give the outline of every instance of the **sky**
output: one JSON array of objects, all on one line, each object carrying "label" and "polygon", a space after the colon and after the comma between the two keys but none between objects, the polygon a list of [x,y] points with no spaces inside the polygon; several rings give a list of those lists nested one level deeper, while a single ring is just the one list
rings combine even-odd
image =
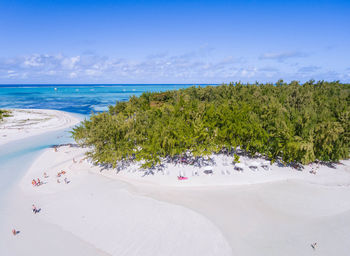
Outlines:
[{"label": "sky", "polygon": [[209,1],[177,0],[173,1],[109,0],[63,0],[59,1],[51,0],[0,0],[0,84],[29,83],[157,83],[225,83],[238,81],[247,82],[275,82],[280,79],[287,81],[296,80],[302,82],[312,79],[319,80],[350,82],[350,1],[322,1],[271,1],[246,0],[242,1]]}]

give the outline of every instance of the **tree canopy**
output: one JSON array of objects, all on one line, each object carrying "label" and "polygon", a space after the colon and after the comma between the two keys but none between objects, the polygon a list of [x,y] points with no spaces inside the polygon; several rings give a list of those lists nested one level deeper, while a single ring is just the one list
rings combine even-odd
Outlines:
[{"label": "tree canopy", "polygon": [[0,108],[0,121],[2,121],[4,117],[8,117],[10,113],[10,112],[6,110],[1,110]]},{"label": "tree canopy", "polygon": [[233,83],[216,86],[198,87],[155,93],[144,93],[139,97],[132,96],[127,102],[117,102],[115,106],[110,106],[108,112],[94,114],[73,130],[73,137],[80,145],[89,146],[93,149],[88,153],[96,163],[117,165],[116,162],[131,159],[144,160],[146,167],[158,164],[163,157],[180,155],[189,151],[195,156],[212,154],[225,148],[229,149],[239,147],[250,154],[261,153],[272,160],[281,159],[287,163],[296,162],[306,164],[316,160],[335,161],[349,157],[350,135],[350,85],[337,82],[311,81],[301,84],[295,81],[288,84],[281,80],[274,84],[249,84]]}]

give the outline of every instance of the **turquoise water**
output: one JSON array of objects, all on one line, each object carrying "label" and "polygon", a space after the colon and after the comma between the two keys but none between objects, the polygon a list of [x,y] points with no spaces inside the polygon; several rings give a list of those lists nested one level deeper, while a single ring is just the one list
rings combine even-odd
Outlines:
[{"label": "turquoise water", "polygon": [[[118,101],[126,101],[130,96],[134,95],[138,96],[145,92],[154,92],[184,88],[192,86],[192,84],[182,85],[169,84],[167,85],[0,85],[0,108],[25,108],[52,109],[61,110],[77,114],[81,114],[80,118],[87,117],[93,111],[97,112],[107,110],[109,105],[113,105]],[[50,146],[73,141],[70,135],[67,131],[58,131],[10,143],[0,147],[0,199],[11,186],[23,175],[37,155],[44,149]]]},{"label": "turquoise water", "polygon": [[0,172],[1,176],[0,183],[0,191],[4,192],[8,190],[24,173],[28,168],[37,155],[43,150],[54,145],[72,142],[72,139],[68,130],[60,130],[58,131],[46,133],[42,135],[35,136],[16,141],[0,146]]},{"label": "turquoise water", "polygon": [[[189,87],[193,85],[84,85],[0,85],[0,109],[5,108],[26,108],[49,109],[61,110],[77,114],[82,120],[89,115],[92,111],[97,112],[107,110],[109,105],[113,105],[118,101],[126,101],[130,96],[134,95],[138,96],[145,92],[154,92],[184,88]],[[0,146],[0,230],[2,225],[6,220],[7,205],[10,204],[12,191],[17,188],[15,185],[23,176],[38,155],[45,149],[53,145],[65,143],[73,142],[68,129],[64,130],[47,133],[17,141],[11,142],[4,145]]]},{"label": "turquoise water", "polygon": [[93,111],[105,111],[108,109],[108,105],[114,105],[118,101],[127,101],[131,95],[139,96],[144,92],[158,92],[183,88],[187,88],[194,85],[190,84],[183,85],[170,84],[166,85],[0,85],[0,108],[32,108],[53,109],[82,114],[86,115],[91,113]]}]

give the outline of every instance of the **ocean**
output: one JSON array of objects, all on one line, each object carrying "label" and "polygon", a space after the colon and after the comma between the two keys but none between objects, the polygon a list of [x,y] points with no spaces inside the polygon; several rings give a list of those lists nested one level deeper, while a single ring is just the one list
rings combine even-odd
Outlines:
[{"label": "ocean", "polygon": [[[114,85],[0,85],[0,109],[22,108],[27,109],[33,108],[40,109],[52,109],[65,111],[77,114],[83,119],[88,117],[92,112],[99,112],[108,110],[108,105],[115,105],[117,101],[127,101],[132,95],[139,96],[144,92],[159,92],[169,90],[174,90],[193,86],[193,84],[188,84],[140,85],[121,85]],[[0,147],[0,218],[3,201],[6,197],[6,194],[15,183],[18,182],[35,159],[43,150],[53,145],[74,142],[70,135],[69,129],[67,129],[27,138],[23,140],[8,143]],[[207,86],[203,84],[199,86]]]},{"label": "ocean", "polygon": [[[108,105],[115,105],[117,101],[127,101],[132,95],[139,96],[144,92],[159,92],[169,90],[173,90],[191,87],[194,84],[158,84],[154,85],[136,84],[120,85],[122,84],[108,85],[94,85],[0,85],[0,108],[21,108],[52,109],[65,111],[79,114],[88,115],[92,112],[99,112],[108,110]],[[206,86],[204,83],[199,86]]]}]

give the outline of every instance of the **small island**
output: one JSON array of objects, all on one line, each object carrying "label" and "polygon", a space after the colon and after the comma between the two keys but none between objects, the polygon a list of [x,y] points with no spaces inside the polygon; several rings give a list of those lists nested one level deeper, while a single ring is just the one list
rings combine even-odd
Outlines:
[{"label": "small island", "polygon": [[283,256],[350,256],[350,41],[350,1],[95,1],[12,1],[1,1],[0,50],[0,256]]},{"label": "small island", "polygon": [[[42,251],[46,252],[64,245],[68,255],[113,255],[148,255],[201,255],[205,256],[218,255],[309,255],[314,252],[324,256],[336,250],[339,255],[347,255],[350,246],[345,241],[349,236],[350,212],[349,107],[349,85],[337,82],[312,81],[302,84],[295,82],[287,84],[280,81],[274,84],[247,84],[233,83],[219,86],[193,87],[185,89],[143,94],[110,107],[108,112],[96,113],[75,127],[72,132],[77,143],[53,144],[38,154],[20,176],[8,198],[1,237],[6,245],[5,252],[19,251],[16,255],[24,255],[40,238]],[[71,127],[80,121],[71,114],[55,110],[13,109],[11,115],[1,123],[0,144],[5,151],[23,143],[25,137],[31,144],[46,132]],[[16,157],[9,167],[9,174],[16,174],[23,164]]]}]

